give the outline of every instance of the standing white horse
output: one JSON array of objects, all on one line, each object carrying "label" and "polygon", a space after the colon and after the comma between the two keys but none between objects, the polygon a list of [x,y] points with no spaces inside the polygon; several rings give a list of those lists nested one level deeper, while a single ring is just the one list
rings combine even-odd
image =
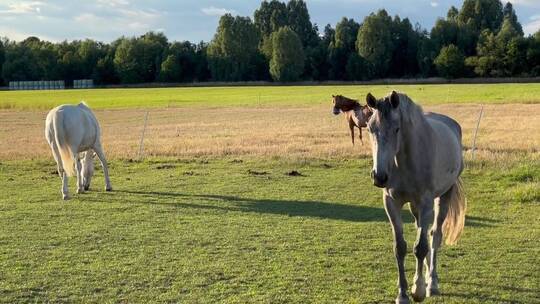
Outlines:
[{"label": "standing white horse", "polygon": [[[436,266],[437,250],[441,244],[443,229],[447,238],[447,244],[454,244],[458,239],[464,227],[466,203],[459,176],[463,169],[461,129],[457,122],[446,116],[434,113],[425,113],[404,94],[393,92],[388,97],[378,100],[370,94],[367,95],[367,105],[373,109],[373,115],[368,123],[368,131],[371,138],[373,157],[373,167],[372,176],[375,186],[382,188],[385,209],[393,229],[395,255],[399,273],[398,279],[399,291],[396,304],[409,303],[404,264],[407,247],[403,234],[401,211],[404,204],[408,201],[417,226],[417,238],[414,248],[416,259],[416,271],[411,292],[414,301],[423,301],[425,297],[439,294]],[[426,279],[423,275],[424,261],[426,265]],[[428,234],[431,234],[431,247],[428,241]],[[434,222],[429,232],[430,222]]]},{"label": "standing white horse", "polygon": [[[101,144],[100,137],[100,128],[97,119],[87,105],[83,102],[77,105],[61,105],[51,110],[47,115],[45,129],[45,135],[57,164],[58,172],[63,181],[62,191],[63,199],[68,199],[68,176],[77,175],[77,193],[81,193],[89,189],[90,184],[94,169],[93,154],[91,150],[93,150],[101,162],[104,174],[106,187],[106,191],[111,191],[112,189],[110,182],[107,163]],[[78,157],[82,151],[82,158]]]}]

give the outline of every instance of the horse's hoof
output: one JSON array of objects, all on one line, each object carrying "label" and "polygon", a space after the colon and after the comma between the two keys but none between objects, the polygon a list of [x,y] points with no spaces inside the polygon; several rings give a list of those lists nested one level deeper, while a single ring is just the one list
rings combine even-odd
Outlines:
[{"label": "horse's hoof", "polygon": [[63,200],[69,200],[70,199],[69,195],[65,194],[64,196],[63,194]]},{"label": "horse's hoof", "polygon": [[425,284],[419,284],[419,286],[416,285],[418,284],[414,284],[412,287],[411,291],[411,295],[414,301],[417,302],[421,302],[425,299],[426,295],[426,291]]},{"label": "horse's hoof", "polygon": [[408,297],[406,296],[398,296],[395,301],[396,304],[409,304],[410,302]]},{"label": "horse's hoof", "polygon": [[76,193],[79,194],[84,193],[84,191],[81,187],[80,189],[77,189]]},{"label": "horse's hoof", "polygon": [[111,192],[113,190],[112,187],[106,187],[105,191],[107,192]]},{"label": "horse's hoof", "polygon": [[89,190],[89,186],[85,186],[84,189],[86,191],[88,191]]},{"label": "horse's hoof", "polygon": [[428,297],[437,296],[441,294],[438,288],[429,288],[428,287],[426,296]]}]

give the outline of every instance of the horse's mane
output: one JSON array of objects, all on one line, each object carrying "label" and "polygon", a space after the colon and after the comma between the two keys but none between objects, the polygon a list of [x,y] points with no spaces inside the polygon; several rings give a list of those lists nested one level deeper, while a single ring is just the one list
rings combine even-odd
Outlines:
[{"label": "horse's mane", "polygon": [[399,107],[401,114],[402,119],[403,119],[410,124],[417,125],[424,121],[425,119],[423,110],[421,106],[414,103],[406,94],[402,93],[398,93],[399,99]]},{"label": "horse's mane", "polygon": [[78,106],[83,107],[90,109],[88,105],[85,101],[81,101]]},{"label": "horse's mane", "polygon": [[351,109],[356,107],[360,105],[360,103],[356,100],[346,97],[342,95],[337,95],[333,98],[335,98],[335,105],[338,107],[346,107]]}]

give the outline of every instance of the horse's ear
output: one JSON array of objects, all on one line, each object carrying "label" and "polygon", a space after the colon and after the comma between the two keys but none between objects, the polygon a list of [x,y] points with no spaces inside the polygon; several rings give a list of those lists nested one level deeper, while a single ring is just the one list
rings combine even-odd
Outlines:
[{"label": "horse's ear", "polygon": [[399,94],[394,91],[393,90],[390,97],[390,101],[393,108],[397,108],[399,105]]},{"label": "horse's ear", "polygon": [[366,97],[366,101],[368,106],[375,109],[377,108],[377,101],[375,97],[370,93],[368,93]]},{"label": "horse's ear", "polygon": [[335,98],[337,96],[333,95],[332,94],[332,98]]}]

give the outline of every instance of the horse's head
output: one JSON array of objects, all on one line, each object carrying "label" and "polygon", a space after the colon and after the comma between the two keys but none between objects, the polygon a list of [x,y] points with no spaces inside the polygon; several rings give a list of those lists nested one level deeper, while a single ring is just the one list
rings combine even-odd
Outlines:
[{"label": "horse's head", "polygon": [[340,112],[344,112],[352,110],[360,104],[357,101],[353,100],[341,95],[332,95],[333,109],[333,114],[336,115],[340,114]]},{"label": "horse's head", "polygon": [[95,152],[94,152],[90,150],[85,152],[84,151],[80,162],[81,162],[82,174],[82,179],[84,190],[88,190],[90,186],[91,180],[94,173],[94,160]]},{"label": "horse's head", "polygon": [[367,125],[368,131],[370,135],[372,146],[373,168],[371,175],[375,186],[383,188],[385,187],[389,178],[389,174],[391,166],[400,148],[401,136],[401,113],[399,109],[400,97],[394,90],[390,95],[378,100],[369,92],[366,98],[367,104],[371,109],[373,113]]}]

